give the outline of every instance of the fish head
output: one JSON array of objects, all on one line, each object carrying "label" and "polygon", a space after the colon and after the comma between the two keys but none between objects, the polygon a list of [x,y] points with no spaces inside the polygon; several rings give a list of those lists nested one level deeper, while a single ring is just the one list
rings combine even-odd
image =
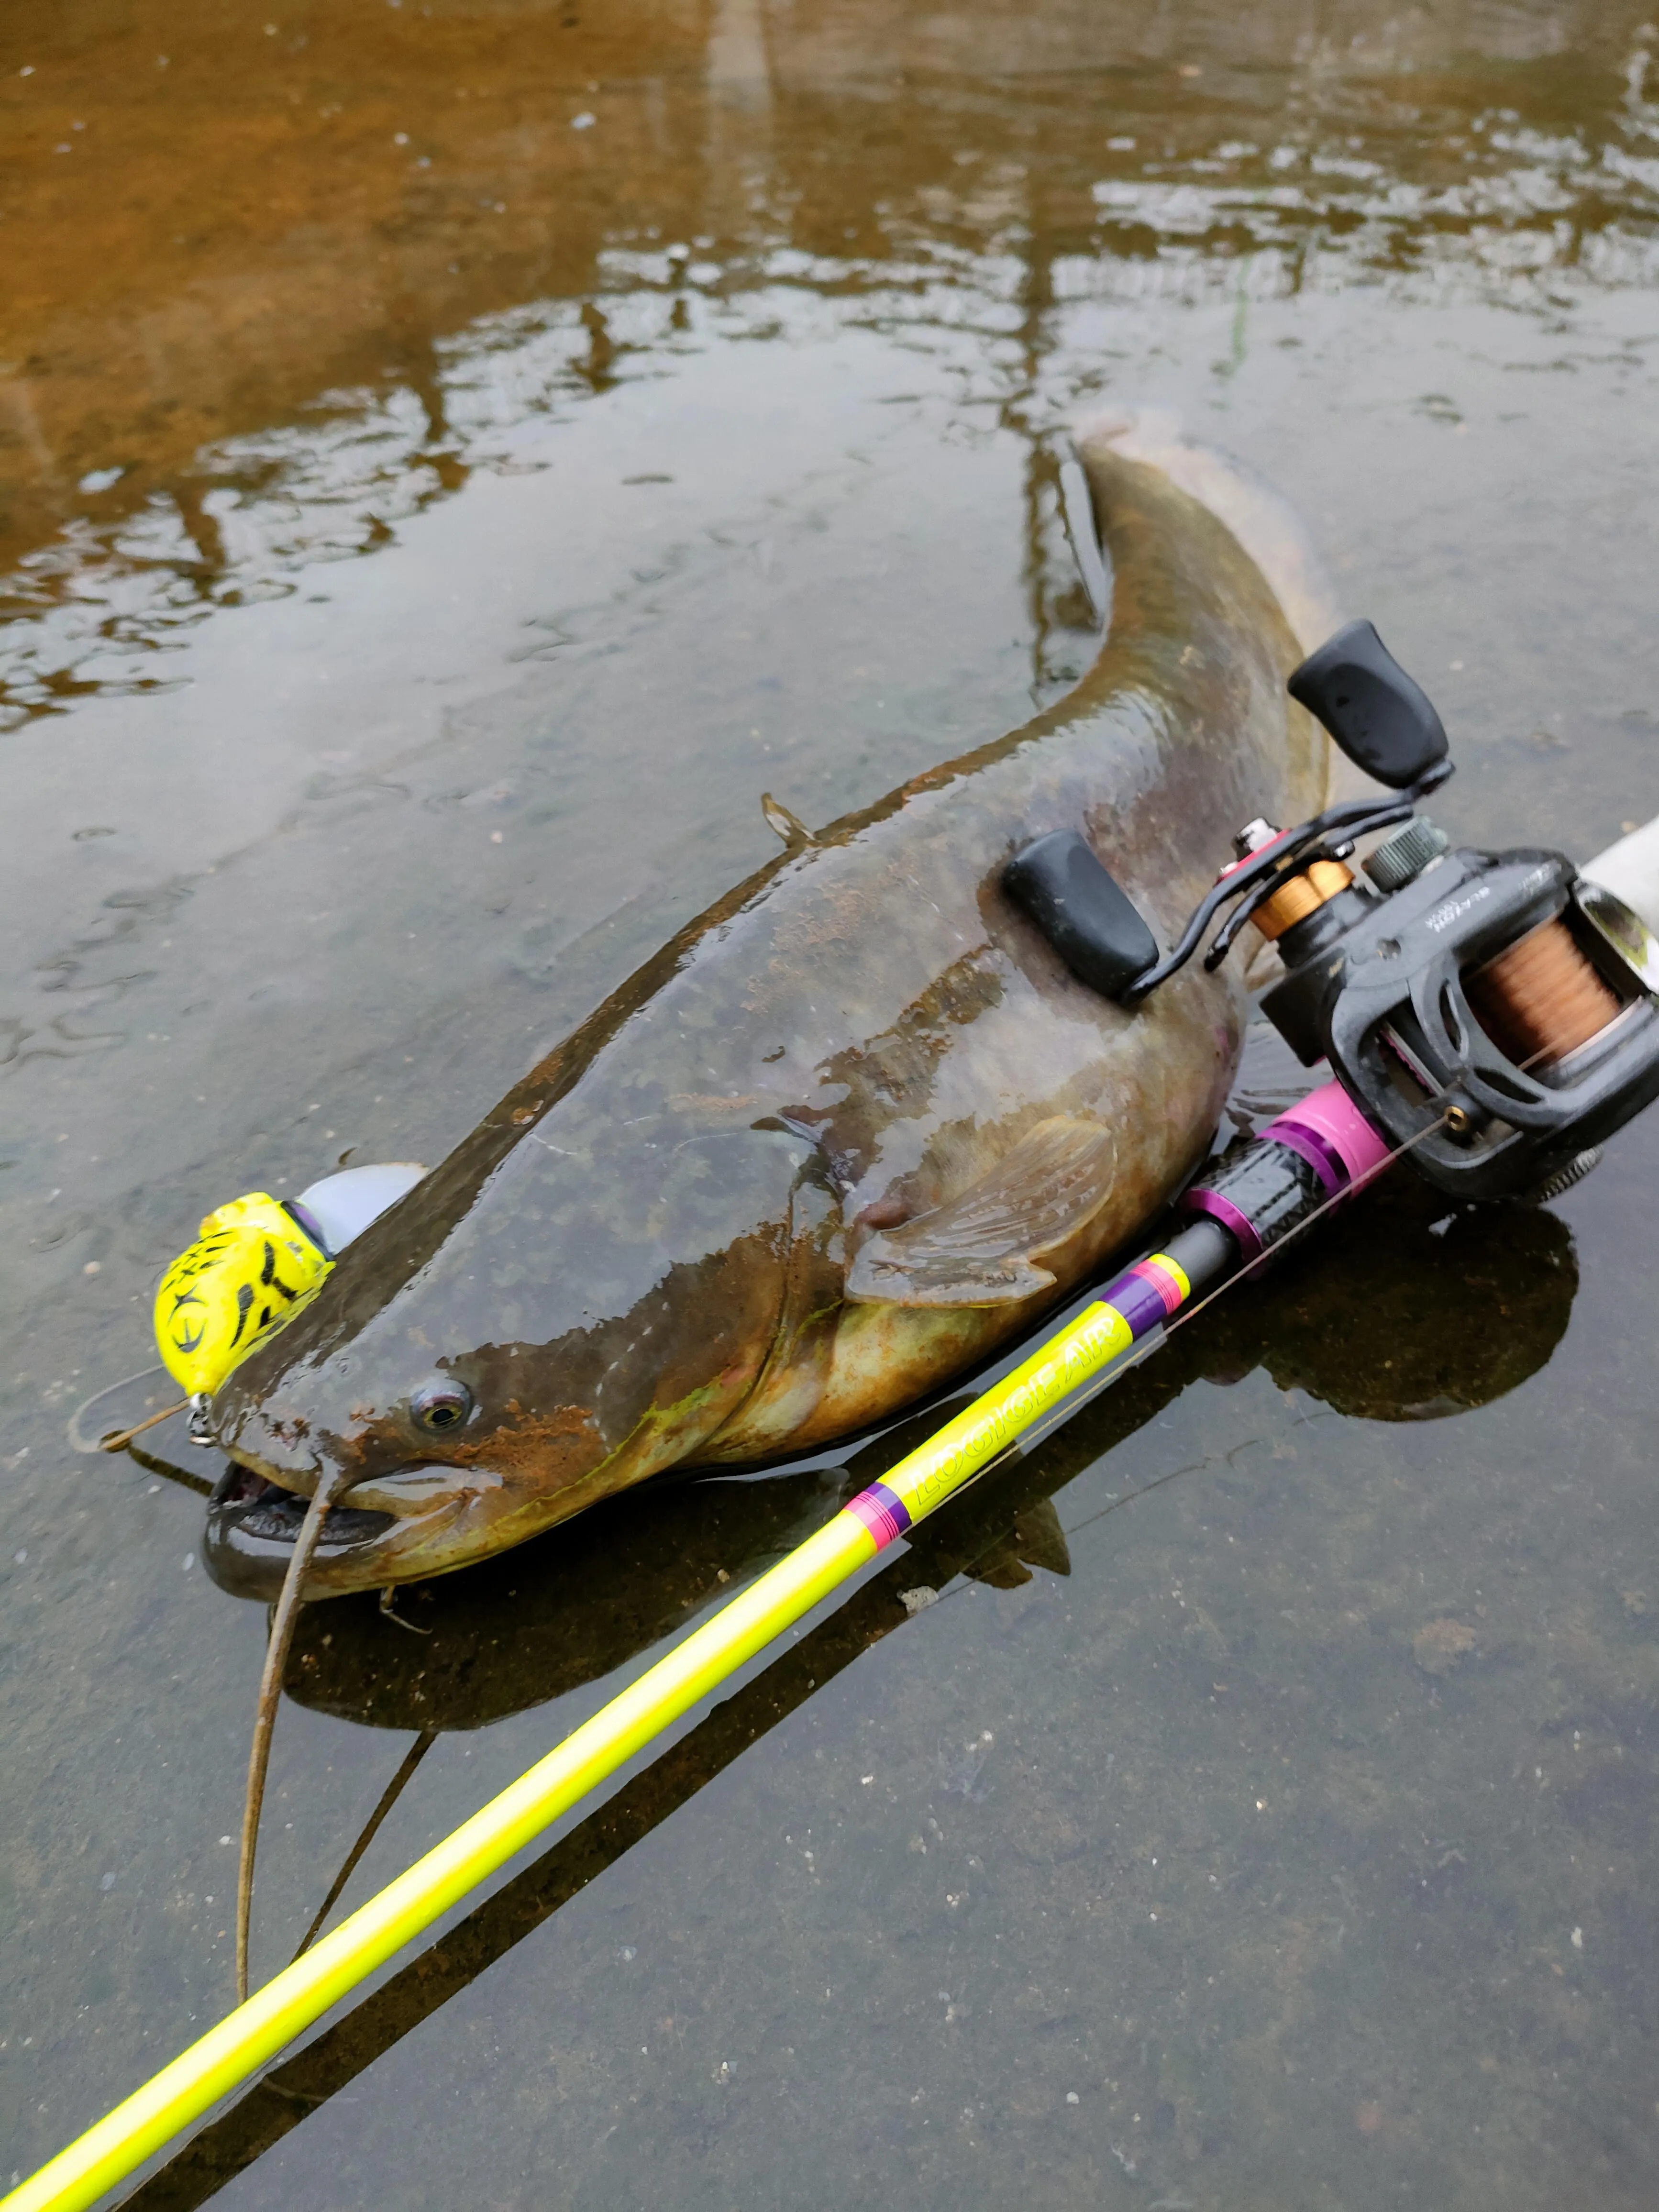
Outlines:
[{"label": "fish head", "polygon": [[309,1497],[324,1489],[331,1501],[305,1594],[318,1596],[427,1578],[499,1552],[659,1469],[694,1458],[744,1402],[768,1364],[786,1305],[793,1244],[805,1236],[821,1251],[829,1220],[812,1146],[781,1129],[704,1128],[665,1114],[590,1132],[538,1133],[479,1161],[477,1139],[410,1193],[349,1249],[313,1303],[235,1370],[213,1401],[214,1433],[232,1462],[210,1504],[204,1557],[216,1580],[237,1592],[269,1600],[280,1586]]}]

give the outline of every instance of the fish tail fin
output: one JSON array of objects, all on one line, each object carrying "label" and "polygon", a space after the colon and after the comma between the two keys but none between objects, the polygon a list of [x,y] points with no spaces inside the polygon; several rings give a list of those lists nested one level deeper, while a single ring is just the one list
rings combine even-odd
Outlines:
[{"label": "fish tail fin", "polygon": [[[1245,462],[1186,433],[1173,410],[1155,407],[1097,410],[1073,424],[1073,436],[1080,454],[1103,448],[1154,468],[1217,517],[1266,578],[1304,654],[1313,652],[1344,618],[1334,583],[1306,526],[1288,501]],[[1327,796],[1329,802],[1377,788],[1332,746]]]},{"label": "fish tail fin", "polygon": [[1080,450],[1103,446],[1157,469],[1218,517],[1249,555],[1270,584],[1305,654],[1324,641],[1343,618],[1334,586],[1306,526],[1286,499],[1237,457],[1187,435],[1172,410],[1149,408],[1098,410],[1073,425],[1073,439]]}]

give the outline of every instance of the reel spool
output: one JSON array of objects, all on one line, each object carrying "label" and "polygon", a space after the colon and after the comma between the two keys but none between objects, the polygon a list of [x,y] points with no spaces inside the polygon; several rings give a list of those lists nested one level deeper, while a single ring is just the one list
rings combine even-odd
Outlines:
[{"label": "reel spool", "polygon": [[1577,946],[1565,923],[1557,919],[1542,924],[1463,979],[1470,1003],[1486,1031],[1523,1068],[1554,1066],[1598,1036],[1620,1018],[1625,1008]]}]

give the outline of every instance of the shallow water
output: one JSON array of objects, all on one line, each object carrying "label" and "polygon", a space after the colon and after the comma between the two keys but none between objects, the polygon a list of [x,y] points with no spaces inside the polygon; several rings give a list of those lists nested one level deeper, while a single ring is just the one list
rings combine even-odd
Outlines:
[{"label": "shallow water", "polygon": [[[439,1157],[551,1041],[686,917],[774,850],[759,791],[823,822],[1057,696],[1094,642],[1057,508],[1064,423],[1093,401],[1164,404],[1279,483],[1310,517],[1342,587],[1437,695],[1462,769],[1434,811],[1462,836],[1595,849],[1659,807],[1655,570],[1659,454],[1659,44],[1638,5],[881,8],[841,0],[286,8],[15,3],[0,27],[0,654],[7,776],[0,1595],[0,2179],[47,2156],[227,2004],[233,1850],[264,1618],[205,1583],[198,1499],[137,1462],[74,1458],[63,1424],[88,1391],[146,1364],[149,1287],[207,1206],[247,1187],[296,1189],[339,1158]],[[1647,1303],[1659,1126],[1648,1116],[1551,1212],[1463,1220],[1379,1194],[1264,1291],[1243,1291],[1000,1486],[988,1486],[256,2094],[140,2195],[145,2203],[747,2208],[863,2201],[1211,2208],[1647,2205],[1659,2146],[1659,1929],[1647,1847],[1659,1790],[1659,1559],[1646,1440],[1659,1400]],[[403,1601],[424,1639],[349,1601],[312,1618],[279,1725],[256,1923],[256,1971],[285,1959],[418,1729],[438,1732],[346,1893],[359,1899],[597,1705],[660,1639],[825,1515],[858,1470],[665,1492]]]}]

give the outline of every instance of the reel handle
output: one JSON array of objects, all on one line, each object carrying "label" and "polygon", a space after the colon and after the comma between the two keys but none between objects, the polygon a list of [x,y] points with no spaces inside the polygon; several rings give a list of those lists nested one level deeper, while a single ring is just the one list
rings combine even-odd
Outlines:
[{"label": "reel handle", "polygon": [[1137,980],[1157,964],[1159,950],[1149,927],[1127,896],[1079,833],[1068,830],[1052,832],[1027,847],[1007,865],[1001,879],[1005,889],[1031,918],[1076,977],[1105,997],[1121,1002]]},{"label": "reel handle", "polygon": [[1392,658],[1370,621],[1359,619],[1345,625],[1295,670],[1286,681],[1290,695],[1315,715],[1342,751],[1356,765],[1388,787],[1401,791],[1414,784],[1448,755],[1448,740],[1441,719],[1425,691]]},{"label": "reel handle", "polygon": [[1177,941],[1161,960],[1149,925],[1077,830],[1052,831],[1015,855],[1001,873],[1002,886],[1036,925],[1073,974],[1095,991],[1131,1008],[1187,963],[1223,905],[1236,903],[1234,915],[1218,936],[1204,963],[1212,971],[1224,957],[1239,929],[1277,890],[1330,850],[1352,851],[1353,841],[1408,818],[1416,802],[1452,774],[1446,731],[1426,694],[1392,659],[1370,621],[1359,620],[1342,627],[1286,679],[1290,694],[1314,714],[1351,761],[1400,796],[1386,799],[1375,794],[1343,802],[1249,852],[1221,876],[1190,915]]}]

